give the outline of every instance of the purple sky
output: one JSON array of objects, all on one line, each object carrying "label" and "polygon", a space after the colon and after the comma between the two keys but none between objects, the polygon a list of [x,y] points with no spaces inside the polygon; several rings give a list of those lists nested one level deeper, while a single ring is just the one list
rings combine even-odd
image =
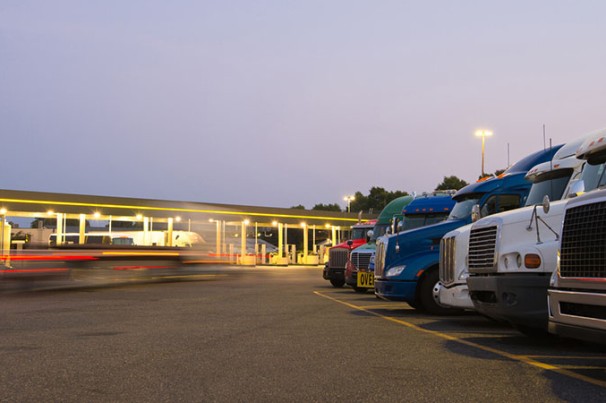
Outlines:
[{"label": "purple sky", "polygon": [[389,190],[430,191],[448,174],[473,182],[481,171],[481,141],[473,135],[477,128],[493,129],[495,135],[486,141],[486,172],[506,167],[508,142],[511,162],[543,147],[542,124],[556,145],[606,126],[606,35],[603,22],[606,2],[598,1],[312,1],[157,1],[145,0],[83,1],[7,0],[0,2],[0,130],[2,145],[0,188],[286,207],[302,204],[309,208],[318,203],[338,203],[344,206],[343,196],[378,185]]}]

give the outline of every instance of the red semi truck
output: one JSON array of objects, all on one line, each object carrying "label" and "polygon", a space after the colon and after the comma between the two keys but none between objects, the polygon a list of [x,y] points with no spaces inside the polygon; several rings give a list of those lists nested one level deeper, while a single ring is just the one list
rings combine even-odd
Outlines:
[{"label": "red semi truck", "polygon": [[345,283],[345,269],[348,259],[350,251],[368,242],[369,238],[368,232],[374,228],[376,220],[369,221],[354,225],[351,229],[351,239],[336,245],[329,249],[329,258],[325,265],[323,272],[323,278],[330,281],[333,286],[337,288],[343,287]]}]

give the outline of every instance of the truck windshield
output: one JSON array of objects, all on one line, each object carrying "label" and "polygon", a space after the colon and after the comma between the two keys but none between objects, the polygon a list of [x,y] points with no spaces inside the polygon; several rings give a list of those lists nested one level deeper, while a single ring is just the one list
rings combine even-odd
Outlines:
[{"label": "truck windshield", "polygon": [[373,230],[373,235],[371,239],[371,241],[375,241],[378,237],[384,236],[387,230],[390,226],[389,224],[376,224]]},{"label": "truck windshield", "polygon": [[447,214],[428,214],[426,215],[414,215],[404,216],[403,221],[403,225],[400,231],[406,231],[412,229],[421,227],[433,224],[443,221],[447,218]]},{"label": "truck windshield", "polygon": [[450,220],[463,219],[471,215],[471,211],[474,205],[479,203],[479,198],[475,197],[469,197],[469,198],[458,200],[451,212],[448,218]]},{"label": "truck windshield", "polygon": [[532,206],[537,204],[541,204],[544,197],[546,195],[553,201],[560,200],[571,176],[574,171],[571,169],[560,169],[560,170],[549,172],[542,175],[533,183],[526,202],[525,206]]},{"label": "truck windshield", "polygon": [[595,189],[602,186],[606,185],[605,164],[603,163],[595,165],[590,165],[588,162],[583,169],[581,178],[584,182],[585,192]]},{"label": "truck windshield", "polygon": [[367,234],[367,233],[370,228],[353,228],[351,234],[351,239],[362,239],[366,238]]}]

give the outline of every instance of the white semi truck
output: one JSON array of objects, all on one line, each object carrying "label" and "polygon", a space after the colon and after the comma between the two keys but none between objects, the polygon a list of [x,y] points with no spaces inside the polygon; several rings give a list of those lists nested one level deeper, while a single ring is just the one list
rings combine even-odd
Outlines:
[{"label": "white semi truck", "polygon": [[[524,333],[531,335],[544,334],[547,330],[547,290],[550,277],[556,266],[557,251],[566,199],[577,195],[581,176],[587,182],[596,175],[590,170],[584,170],[585,162],[582,155],[576,151],[606,133],[599,130],[566,145],[559,160],[553,160],[553,169],[538,176],[546,179],[538,181],[535,192],[531,192],[526,208],[482,219],[473,224],[470,231],[467,262],[469,273],[467,283],[474,308],[486,316],[508,322]],[[552,204],[548,198],[556,198]],[[576,152],[570,156],[570,149]],[[589,184],[587,190],[594,187]],[[549,196],[543,202],[544,195]]]},{"label": "white semi truck", "polygon": [[[470,256],[468,255],[470,234],[472,227],[486,225],[493,226],[495,222],[501,223],[499,236],[506,236],[510,234],[514,238],[513,243],[505,247],[513,254],[502,257],[507,263],[507,272],[512,273],[513,265],[518,263],[518,256],[524,245],[536,243],[536,235],[531,229],[536,227],[530,223],[530,219],[533,214],[535,205],[543,200],[545,194],[552,200],[558,200],[564,195],[569,195],[568,184],[573,180],[578,179],[583,162],[574,156],[577,149],[589,135],[564,145],[555,155],[552,161],[543,163],[536,166],[527,173],[526,178],[533,183],[524,208],[512,210],[481,219],[477,222],[457,229],[446,234],[441,240],[440,257],[440,283],[434,290],[434,297],[440,305],[450,307],[468,309],[477,309],[477,305],[470,297],[468,282],[469,273],[468,266]],[[491,260],[489,270],[497,270]],[[539,245],[537,249],[541,249],[543,245]],[[550,216],[555,216],[555,210]]]},{"label": "white semi truck", "polygon": [[592,177],[584,178],[580,186],[600,189],[571,200],[566,204],[559,248],[557,268],[552,275],[548,291],[548,331],[554,334],[602,343],[606,341],[606,190],[602,189],[606,186],[606,130],[603,136],[579,150],[578,154],[588,160],[585,171],[595,173]]}]

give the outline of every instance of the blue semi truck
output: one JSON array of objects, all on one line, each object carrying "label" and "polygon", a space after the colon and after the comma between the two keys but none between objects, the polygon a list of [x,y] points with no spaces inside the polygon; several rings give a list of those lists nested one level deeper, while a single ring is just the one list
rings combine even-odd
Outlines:
[{"label": "blue semi truck", "polygon": [[[430,225],[443,221],[448,217],[455,202],[452,198],[454,191],[437,191],[430,194],[425,194],[415,197],[413,201],[403,207],[399,214],[393,216],[391,220],[392,227],[389,233],[393,233],[405,231]],[[369,242],[353,250],[347,263],[345,280],[347,284],[353,287],[356,292],[364,292],[368,289],[374,289],[374,266],[370,265],[375,252],[376,237]]]},{"label": "blue semi truck", "polygon": [[414,308],[421,309],[433,314],[444,314],[453,313],[460,310],[441,306],[435,299],[433,290],[439,284],[439,247],[441,238],[447,233],[457,228],[472,222],[472,211],[476,205],[480,215],[485,216],[523,206],[532,184],[524,178],[527,171],[536,165],[551,160],[561,145],[536,152],[520,160],[498,177],[478,182],[467,186],[458,191],[452,198],[457,202],[446,221],[425,227],[383,237],[377,240],[374,286],[377,297],[388,300],[405,301]]}]

